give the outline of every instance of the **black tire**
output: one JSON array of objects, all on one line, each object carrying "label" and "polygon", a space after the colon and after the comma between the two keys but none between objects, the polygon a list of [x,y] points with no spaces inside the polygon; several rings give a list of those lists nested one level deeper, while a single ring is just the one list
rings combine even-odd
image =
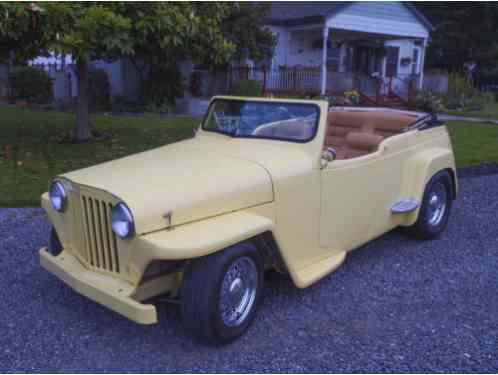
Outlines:
[{"label": "black tire", "polygon": [[[450,174],[446,171],[441,171],[434,175],[427,184],[425,189],[423,199],[417,220],[412,226],[404,228],[407,233],[417,238],[425,240],[436,238],[444,231],[447,225],[451,209],[453,198],[453,183]],[[444,195],[444,199],[440,199],[439,201],[444,201],[444,211],[439,213],[433,208],[438,206],[438,200],[436,198],[436,205],[431,205],[431,199],[434,199],[434,195]]]},{"label": "black tire", "polygon": [[[223,344],[234,340],[245,332],[254,320],[264,287],[263,282],[264,266],[262,257],[252,242],[243,242],[216,253],[201,258],[195,259],[189,264],[185,271],[181,292],[183,321],[186,328],[195,336],[213,343]],[[243,292],[241,301],[247,296],[251,302],[250,307],[245,308],[240,320],[232,325],[226,323],[233,314],[228,318],[222,314],[220,297],[222,288],[230,283],[230,279],[234,274],[240,276],[237,272],[245,270],[244,266],[249,266],[251,276],[246,279],[238,277],[233,280],[229,288],[230,292],[238,287],[232,288],[237,279],[242,280],[237,291],[230,295],[238,299],[239,291],[255,290],[255,293]],[[253,284],[257,283],[255,288],[244,288]],[[225,276],[230,269],[231,273],[225,281]]]}]

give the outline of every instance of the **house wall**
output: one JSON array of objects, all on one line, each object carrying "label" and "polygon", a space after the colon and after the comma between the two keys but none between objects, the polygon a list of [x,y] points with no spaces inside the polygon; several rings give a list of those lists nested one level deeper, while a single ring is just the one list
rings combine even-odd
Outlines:
[{"label": "house wall", "polygon": [[[373,34],[379,34],[383,36],[395,36],[400,38],[387,41],[386,45],[396,46],[400,47],[400,57],[413,57],[413,49],[419,49],[418,57],[419,63],[422,55],[422,47],[414,44],[414,39],[428,38],[428,30],[405,5],[400,2],[354,2],[326,20],[326,24],[331,30],[329,39],[334,41],[334,30],[354,31]],[[310,66],[317,66],[321,64],[322,50],[312,48],[313,42],[321,39],[323,25],[308,25],[304,27],[293,27],[289,28],[278,26],[270,26],[271,30],[278,35],[278,42],[272,64],[274,68],[284,65],[291,66],[297,65]],[[346,44],[342,44],[339,71],[346,71],[345,57],[346,53]],[[399,61],[398,71],[400,75],[411,74],[412,66],[401,66]],[[416,72],[420,73],[420,66],[417,66]],[[400,39],[408,37],[412,39]]]},{"label": "house wall", "polygon": [[398,36],[425,38],[428,36],[428,30],[402,2],[354,2],[335,15],[329,17],[326,22],[328,27],[332,28],[355,31],[359,31],[371,33]]},{"label": "house wall", "polygon": [[384,42],[385,46],[399,47],[398,73],[399,76],[406,76],[412,74],[412,65],[405,66],[401,65],[401,59],[405,57],[413,58],[413,49],[419,49],[416,73],[420,73],[420,69],[421,55],[422,48],[420,45],[416,45],[414,40],[406,39],[401,39],[399,40],[391,40]]},{"label": "house wall", "polygon": [[[322,53],[322,48],[313,48],[313,43],[322,39],[323,27],[316,27],[313,29],[307,28],[303,29],[297,28],[271,27],[272,31],[278,35],[278,42],[272,62],[272,67],[277,68],[280,66],[296,66],[296,65],[317,67],[321,65]],[[341,47],[339,59],[339,71],[345,71],[345,66],[344,56],[347,47],[344,43]],[[332,43],[336,40],[332,32],[328,38]]]},{"label": "house wall", "polygon": [[276,45],[274,56],[272,60],[272,66],[275,67],[288,64],[287,59],[288,51],[290,43],[289,36],[290,36],[290,32],[286,27],[269,26],[269,28],[277,37],[277,47]]}]

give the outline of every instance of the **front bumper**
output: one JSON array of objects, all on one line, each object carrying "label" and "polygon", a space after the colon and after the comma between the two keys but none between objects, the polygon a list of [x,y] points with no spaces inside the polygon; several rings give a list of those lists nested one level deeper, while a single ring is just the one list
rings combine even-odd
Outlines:
[{"label": "front bumper", "polygon": [[135,287],[121,280],[118,280],[102,274],[88,270],[73,256],[65,251],[56,257],[50,254],[46,248],[42,248],[39,252],[41,266],[59,278],[77,292],[86,297],[140,324],[152,324],[157,323],[157,314],[155,306],[138,302],[131,297],[135,291]]}]

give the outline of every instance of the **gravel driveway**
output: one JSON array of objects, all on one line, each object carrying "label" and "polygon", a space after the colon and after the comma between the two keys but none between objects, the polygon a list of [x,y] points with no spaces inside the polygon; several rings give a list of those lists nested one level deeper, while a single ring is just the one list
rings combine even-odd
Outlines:
[{"label": "gravel driveway", "polygon": [[288,278],[274,276],[269,280],[259,317],[246,335],[233,344],[218,349],[194,342],[182,329],[178,307],[159,303],[160,324],[155,326],[139,326],[78,295],[38,266],[37,249],[46,242],[49,225],[41,209],[1,209],[0,217],[0,372],[326,372],[498,372],[498,175],[460,179],[461,191],[446,233],[439,239],[431,242],[419,242],[405,237],[395,231],[376,240],[352,254],[340,269],[311,288],[301,290],[295,289]]}]

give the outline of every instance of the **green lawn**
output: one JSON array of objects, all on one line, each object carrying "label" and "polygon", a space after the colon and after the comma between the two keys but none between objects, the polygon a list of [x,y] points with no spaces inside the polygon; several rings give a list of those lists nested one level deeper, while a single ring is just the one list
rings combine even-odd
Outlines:
[{"label": "green lawn", "polygon": [[[74,123],[74,115],[60,112],[41,112],[22,109],[0,107],[0,207],[15,206],[37,206],[42,192],[46,191],[50,178],[55,175],[124,156],[190,137],[199,120],[186,117],[166,118],[157,116],[131,117],[123,117],[99,115],[92,116],[92,122],[97,131],[112,134],[112,139],[88,144],[71,144],[62,140],[69,135]],[[498,126],[452,122],[448,126],[452,136],[458,167],[488,162],[498,162]],[[7,144],[12,149],[6,156]]]},{"label": "green lawn", "polygon": [[498,103],[494,102],[485,105],[483,109],[478,111],[444,111],[445,114],[467,117],[483,118],[487,119],[498,120]]},{"label": "green lawn", "polygon": [[[90,118],[95,130],[111,134],[112,138],[108,140],[85,144],[72,144],[63,140],[68,138],[75,121],[73,114],[50,111],[44,112],[13,108],[0,107],[0,207],[13,206],[39,206],[39,199],[42,192],[46,191],[50,178],[55,175],[132,154],[192,136],[194,127],[198,125],[199,120],[186,117],[172,117],[166,118],[153,115],[141,117],[130,117],[95,115]],[[6,144],[12,148],[10,157],[6,156]]]},{"label": "green lawn", "polygon": [[473,123],[458,121],[452,121],[447,124],[451,136],[455,154],[457,166],[461,167],[485,163],[498,163],[498,125],[491,125],[483,123]]}]

